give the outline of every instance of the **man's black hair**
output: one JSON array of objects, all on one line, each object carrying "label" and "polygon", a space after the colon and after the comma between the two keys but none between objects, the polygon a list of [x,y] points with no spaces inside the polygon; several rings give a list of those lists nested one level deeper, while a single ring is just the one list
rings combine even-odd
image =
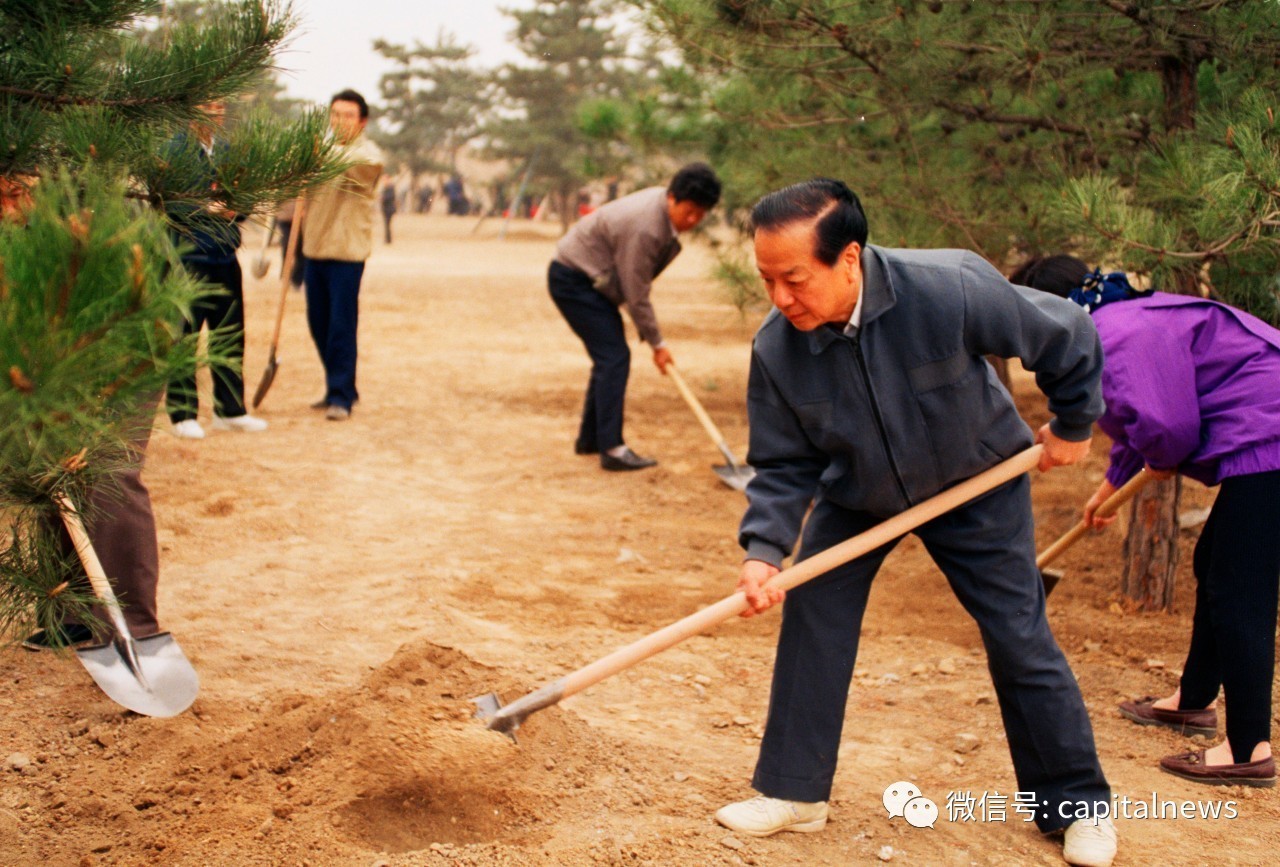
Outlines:
[{"label": "man's black hair", "polygon": [[867,220],[857,195],[842,181],[819,177],[772,192],[760,199],[753,208],[751,218],[752,230],[777,230],[797,222],[819,218],[815,227],[815,257],[827,266],[834,266],[842,253],[853,241],[865,247],[868,234]]},{"label": "man's black hair", "polygon": [[1063,298],[1067,297],[1072,290],[1080,286],[1091,270],[1082,260],[1069,255],[1059,254],[1045,257],[1037,257],[1029,260],[1017,269],[1008,279],[1011,283],[1045,291]]},{"label": "man's black hair", "polygon": [[686,165],[680,169],[672,179],[667,189],[677,202],[690,201],[703,208],[711,209],[719,202],[721,191],[721,183],[712,168],[704,162],[694,162]]},{"label": "man's black hair", "polygon": [[369,116],[369,110],[368,105],[364,97],[357,91],[353,89],[344,89],[332,97],[330,103],[330,108],[337,101],[351,102],[357,104],[359,108],[360,118],[366,120]]}]

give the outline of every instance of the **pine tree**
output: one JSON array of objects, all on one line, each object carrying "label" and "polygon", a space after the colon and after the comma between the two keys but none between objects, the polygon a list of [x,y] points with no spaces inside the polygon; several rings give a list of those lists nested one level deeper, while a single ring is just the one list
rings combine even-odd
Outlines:
[{"label": "pine tree", "polygon": [[[1129,271],[1166,291],[1209,292],[1280,325],[1280,220],[1280,159],[1272,101],[1280,81],[1280,5],[1249,0],[1070,0],[1048,3],[1031,0],[867,0],[855,4],[835,0],[661,0],[644,4],[655,27],[676,42],[695,71],[715,78],[707,93],[711,157],[727,183],[729,200],[753,195],[817,173],[847,178],[867,201],[874,241],[890,245],[967,247],[1006,267],[1031,254],[1075,251],[1092,262]],[[1135,516],[1166,516],[1135,523],[1129,542],[1128,582],[1143,605],[1168,604],[1176,561],[1176,484],[1151,486],[1134,504]]]},{"label": "pine tree", "polygon": [[[57,624],[68,614],[83,616],[87,601],[59,544],[57,497],[65,495],[83,512],[90,488],[109,483],[113,470],[130,459],[128,448],[143,414],[173,377],[193,371],[198,360],[194,338],[182,339],[181,319],[206,287],[197,285],[178,262],[173,234],[196,225],[218,225],[209,207],[252,215],[333,176],[343,168],[326,136],[326,113],[316,110],[289,124],[257,112],[237,123],[211,185],[194,147],[172,147],[173,136],[204,116],[200,105],[241,95],[257,84],[295,22],[287,4],[249,0],[210,4],[196,20],[170,22],[154,33],[159,4],[150,0],[0,0],[0,195],[13,218],[0,223],[0,522],[0,632]],[[219,363],[216,334],[209,360]]]},{"label": "pine tree", "polygon": [[393,160],[406,166],[415,177],[430,171],[452,172],[456,170],[457,153],[479,132],[481,119],[489,109],[489,90],[485,74],[471,65],[476,49],[459,43],[453,34],[441,30],[432,46],[419,42],[411,47],[380,40],[374,42],[374,49],[395,63],[395,69],[381,76],[379,86],[382,99],[377,125],[371,131],[374,140]]},{"label": "pine tree", "polygon": [[531,8],[503,10],[517,22],[513,37],[528,60],[522,64],[508,64],[497,71],[495,78],[503,111],[485,127],[492,154],[522,165],[532,158],[534,179],[551,192],[566,230],[573,215],[572,203],[579,188],[590,178],[617,173],[623,161],[615,151],[620,131],[608,105],[631,94],[636,75],[635,60],[629,61],[627,41],[619,36],[611,19],[618,11],[616,0],[539,0]]}]

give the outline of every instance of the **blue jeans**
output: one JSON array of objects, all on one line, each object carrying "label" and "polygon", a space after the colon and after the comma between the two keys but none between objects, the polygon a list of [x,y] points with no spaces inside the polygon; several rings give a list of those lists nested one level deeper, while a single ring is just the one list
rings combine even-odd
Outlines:
[{"label": "blue jeans", "polygon": [[308,325],[325,370],[326,386],[325,400],[330,405],[350,409],[358,399],[356,383],[358,300],[364,262],[308,259],[305,269],[305,280]]},{"label": "blue jeans", "polygon": [[621,316],[616,305],[595,289],[589,277],[582,272],[553,261],[548,272],[548,283],[551,296],[564,318],[583,343],[592,361],[592,365],[576,447],[583,452],[606,451],[623,443],[624,400],[630,369],[630,353]]},{"label": "blue jeans", "polygon": [[[927,523],[915,531],[980,629],[1003,720],[1019,791],[1034,792],[1042,804],[1034,819],[1041,831],[1048,832],[1069,826],[1079,802],[1110,802],[1110,790],[1099,763],[1089,720],[1079,687],[1046,622],[1043,586],[1036,567],[1029,479],[1025,475]],[[806,802],[829,800],[863,614],[873,578],[897,540],[789,591],[784,604],[768,717],[752,786],[766,796]],[[799,560],[826,549],[879,523],[881,519],[819,500],[804,529]],[[933,709],[939,718],[947,718],[944,704]],[[868,781],[883,786],[892,779]]]}]

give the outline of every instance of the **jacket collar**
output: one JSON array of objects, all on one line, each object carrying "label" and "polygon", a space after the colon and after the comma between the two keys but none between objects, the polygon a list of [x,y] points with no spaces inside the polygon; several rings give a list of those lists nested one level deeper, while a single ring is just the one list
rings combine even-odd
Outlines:
[{"label": "jacket collar", "polygon": [[[896,304],[896,294],[886,266],[882,249],[868,244],[862,251],[861,258],[863,305],[860,331],[864,329]],[[834,342],[845,338],[841,331],[824,325],[817,328],[807,334],[811,354],[818,355]]]}]

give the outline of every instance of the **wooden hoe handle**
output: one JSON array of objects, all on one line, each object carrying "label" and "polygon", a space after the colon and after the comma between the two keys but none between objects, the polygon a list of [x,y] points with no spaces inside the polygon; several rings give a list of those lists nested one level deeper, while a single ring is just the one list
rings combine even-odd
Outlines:
[{"label": "wooden hoe handle", "polygon": [[[1117,490],[1100,505],[1094,514],[1099,517],[1109,517],[1115,513],[1152,479],[1152,474],[1144,468],[1123,486]],[[1037,567],[1042,569],[1064,552],[1088,531],[1089,527],[1083,519],[1041,553],[1037,559]]]}]

